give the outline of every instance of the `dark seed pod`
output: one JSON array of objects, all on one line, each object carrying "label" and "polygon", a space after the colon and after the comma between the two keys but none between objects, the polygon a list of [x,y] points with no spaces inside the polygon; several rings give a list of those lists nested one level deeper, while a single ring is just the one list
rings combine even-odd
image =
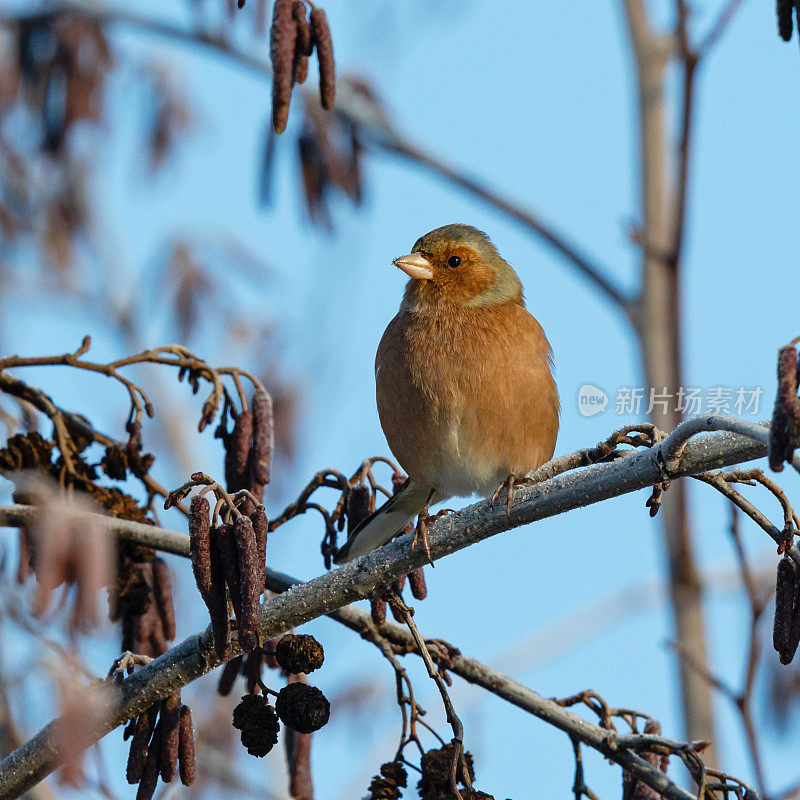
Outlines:
[{"label": "dark seed pod", "polygon": [[221,673],[217,689],[220,696],[227,696],[230,692],[241,670],[243,658],[242,656],[237,656],[226,663]]},{"label": "dark seed pod", "polygon": [[230,651],[230,621],[227,604],[225,587],[226,583],[225,569],[220,542],[220,527],[215,527],[210,534],[210,555],[212,590],[208,606],[210,615],[215,649],[220,658],[227,658]]},{"label": "dark seed pod", "polygon": [[798,384],[798,361],[796,349],[789,344],[779,350],[777,373],[778,385],[768,441],[768,458],[771,470],[782,471],[784,461],[790,461],[797,446],[800,442],[800,400],[797,396]]},{"label": "dark seed pod", "polygon": [[775,613],[773,633],[773,647],[780,655],[781,663],[790,663],[795,651],[789,653],[792,623],[794,616],[794,608],[797,578],[797,568],[793,560],[786,555],[779,561],[777,570],[775,602]]},{"label": "dark seed pod", "polygon": [[266,552],[268,533],[268,521],[265,510],[263,505],[259,505],[256,509],[250,516],[256,540],[258,562],[260,571],[259,582],[259,595],[263,593],[265,589],[265,574]]},{"label": "dark seed pod", "polygon": [[322,646],[313,636],[305,634],[286,634],[278,643],[275,649],[275,656],[278,663],[283,670],[289,674],[310,673],[322,666],[324,659],[324,651]]},{"label": "dark seed pod", "polygon": [[359,484],[351,488],[348,498],[347,507],[347,527],[348,537],[352,534],[353,530],[371,513],[372,495],[370,487],[364,484]]},{"label": "dark seed pod", "polygon": [[148,746],[156,725],[158,706],[154,705],[137,718],[130,747],[126,770],[126,779],[129,784],[135,784],[141,781],[148,753]]},{"label": "dark seed pod", "polygon": [[270,482],[270,473],[272,456],[274,448],[274,426],[272,398],[262,386],[255,391],[252,401],[254,423],[252,452],[251,457],[251,467],[252,477],[255,482],[264,486]]},{"label": "dark seed pod", "polygon": [[250,652],[257,643],[256,629],[258,625],[261,570],[258,559],[258,550],[253,525],[249,517],[242,515],[237,517],[233,525],[236,547],[241,593],[242,616],[237,618],[239,623],[238,634],[240,644],[245,652]]},{"label": "dark seed pod", "polygon": [[159,771],[159,750],[154,740],[148,750],[141,778],[137,789],[136,800],[151,800],[155,791],[158,779]]},{"label": "dark seed pod", "polygon": [[326,14],[323,9],[316,7],[311,10],[310,18],[313,35],[318,57],[320,77],[320,94],[321,104],[324,109],[330,110],[334,107],[335,97],[335,65],[332,40]]},{"label": "dark seed pod", "polygon": [[793,31],[793,24],[792,15],[794,3],[793,0],[777,0],[777,13],[778,29],[780,37],[785,41],[790,41]]},{"label": "dark seed pod", "polygon": [[180,709],[181,705],[180,698],[180,692],[176,692],[161,702],[157,730],[160,752],[159,757],[161,778],[165,782],[170,782],[173,778],[177,765],[179,746]]},{"label": "dark seed pod", "polygon": [[372,619],[375,625],[380,626],[386,621],[386,617],[387,605],[386,601],[381,598],[372,598],[370,602],[370,611]]},{"label": "dark seed pod", "polygon": [[[439,790],[449,789],[450,783],[450,777],[455,754],[455,744],[450,743],[439,748],[433,749],[422,755],[420,765],[422,776],[418,784],[421,795],[425,796],[428,792],[435,794]],[[474,771],[472,755],[468,751],[464,751],[464,759],[470,779],[474,781]],[[459,769],[457,773],[459,783],[463,784],[463,777]]]},{"label": "dark seed pod", "polygon": [[281,689],[275,703],[275,709],[280,720],[286,725],[301,733],[312,733],[320,729],[328,722],[330,715],[330,704],[321,691],[315,687],[302,683],[291,683]]},{"label": "dark seed pod", "polygon": [[172,580],[166,563],[161,557],[155,557],[153,561],[153,592],[158,610],[162,623],[165,636],[167,640],[174,640],[176,635],[176,627],[172,588]]},{"label": "dark seed pod", "polygon": [[293,13],[294,0],[276,0],[273,9],[273,19],[270,34],[270,52],[273,71],[272,104],[274,130],[278,135],[284,131],[287,123],[293,83],[295,45],[297,34],[297,25]]},{"label": "dark seed pod", "polygon": [[180,709],[179,743],[178,750],[180,778],[183,785],[188,786],[194,782],[195,776],[195,745],[191,711],[188,706],[182,705]]},{"label": "dark seed pod", "polygon": [[[369,791],[368,800],[398,800],[401,796],[401,789],[407,785],[407,774],[402,764],[398,762],[390,762],[380,766],[380,774],[373,777],[368,790]],[[470,800],[478,795],[469,795]],[[462,792],[462,797],[466,796]]]},{"label": "dark seed pod", "polygon": [[253,434],[253,411],[242,411],[236,418],[232,432],[225,441],[225,475],[226,485],[229,492],[236,492],[250,487],[249,459]]},{"label": "dark seed pod", "polygon": [[241,741],[251,755],[258,757],[262,757],[268,753],[277,742],[278,738],[279,725],[275,710],[269,706],[265,698],[260,695],[245,695],[234,710],[233,715],[233,726],[241,731]]},{"label": "dark seed pod", "polygon": [[418,600],[424,600],[427,595],[427,588],[423,568],[419,567],[408,575],[409,583],[413,597]]}]

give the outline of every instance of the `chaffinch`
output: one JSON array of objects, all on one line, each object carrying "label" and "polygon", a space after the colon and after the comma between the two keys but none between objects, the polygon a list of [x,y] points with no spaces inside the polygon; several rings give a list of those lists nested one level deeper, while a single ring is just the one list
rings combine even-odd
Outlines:
[{"label": "chaffinch", "polygon": [[410,276],[399,311],[382,335],[375,361],[376,395],[381,424],[390,448],[409,478],[400,491],[356,528],[333,560],[341,564],[385,544],[417,515],[424,521],[430,504],[452,496],[491,495],[506,486],[510,508],[515,480],[553,457],[559,422],[559,400],[551,369],[551,347],[540,325],[525,308],[521,283],[513,268],[501,257],[486,234],[470,226],[455,223],[431,231],[417,241],[411,253],[392,262]]}]

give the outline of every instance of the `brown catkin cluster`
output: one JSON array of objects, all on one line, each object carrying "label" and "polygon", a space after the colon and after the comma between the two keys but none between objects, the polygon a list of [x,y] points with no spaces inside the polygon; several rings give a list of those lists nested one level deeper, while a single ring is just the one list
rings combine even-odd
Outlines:
[{"label": "brown catkin cluster", "polygon": [[768,458],[771,469],[781,472],[784,461],[791,461],[795,450],[800,446],[800,398],[798,398],[798,383],[800,379],[800,363],[795,346],[787,345],[779,350],[777,373],[778,385],[768,441]]},{"label": "brown catkin cluster", "polygon": [[773,634],[773,647],[779,653],[782,664],[788,664],[792,661],[800,642],[800,577],[797,566],[786,553],[778,564],[776,580],[775,611]]},{"label": "brown catkin cluster", "polygon": [[[264,487],[269,483],[271,463],[274,446],[274,430],[273,405],[271,397],[262,386],[258,385],[252,399],[251,410],[241,411],[237,415],[230,409],[233,420],[233,428],[229,431],[227,425],[227,414],[223,414],[215,434],[216,438],[221,439],[225,450],[225,479],[227,489],[231,494],[247,488],[259,501],[263,496]],[[250,500],[245,500],[240,508],[248,514],[254,510]]]},{"label": "brown catkin cluster", "polygon": [[300,733],[309,734],[320,729],[328,722],[330,715],[330,703],[319,689],[301,682],[297,682],[288,684],[281,689],[275,703],[275,709],[280,719],[284,724]]},{"label": "brown catkin cluster", "polygon": [[313,636],[306,634],[287,634],[280,639],[275,648],[275,658],[282,669],[287,673],[292,674],[303,673],[308,674],[321,667],[324,661],[324,650],[322,646]]},{"label": "brown catkin cluster", "polygon": [[[439,748],[428,751],[421,758],[420,767],[422,774],[417,786],[421,800],[450,800],[453,795],[450,783],[450,778],[456,752],[454,743],[450,743]],[[469,752],[464,752],[464,758],[471,781],[474,780],[473,758]],[[459,785],[464,785],[462,770],[458,769],[457,774]]]},{"label": "brown catkin cluster", "polygon": [[319,67],[320,100],[323,108],[329,110],[333,108],[335,100],[335,65],[332,40],[329,25],[324,10],[311,4],[310,19],[307,14],[304,0],[275,0],[270,35],[270,54],[273,70],[272,109],[273,128],[278,135],[286,129],[293,86],[297,83],[301,84],[307,79],[309,59],[316,47]]},{"label": "brown catkin cluster", "polygon": [[401,789],[407,786],[407,773],[401,762],[393,761],[381,765],[380,774],[374,777],[369,786],[368,800],[399,800],[401,796]]},{"label": "brown catkin cluster", "polygon": [[211,527],[208,500],[203,496],[196,496],[191,500],[189,527],[191,560],[196,583],[209,612],[215,648],[220,658],[227,658],[230,651],[230,622],[226,598],[226,588],[236,615],[239,643],[247,654],[257,646],[257,629],[260,597],[264,590],[267,520],[264,507],[260,505],[248,516],[241,514],[237,515],[234,522]]},{"label": "brown catkin cluster", "polygon": [[155,658],[167,651],[168,645],[176,636],[176,628],[171,575],[165,561],[147,549],[131,545],[123,545],[120,550],[117,580],[111,592],[109,613],[112,620],[122,620],[122,650]]},{"label": "brown catkin cluster", "polygon": [[124,738],[131,740],[126,770],[126,778],[129,784],[138,784],[136,800],[150,800],[154,794],[159,776],[163,782],[172,782],[177,767],[183,785],[189,786],[193,783],[195,775],[195,750],[191,711],[187,706],[181,705],[180,692],[176,692],[131,721],[125,729]]}]

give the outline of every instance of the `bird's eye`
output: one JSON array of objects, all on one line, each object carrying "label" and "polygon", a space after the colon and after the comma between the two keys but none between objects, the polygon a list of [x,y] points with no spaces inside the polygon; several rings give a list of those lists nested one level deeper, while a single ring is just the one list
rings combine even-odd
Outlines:
[{"label": "bird's eye", "polygon": [[447,262],[449,267],[456,268],[460,266],[463,260],[458,256],[454,255],[449,258]]}]

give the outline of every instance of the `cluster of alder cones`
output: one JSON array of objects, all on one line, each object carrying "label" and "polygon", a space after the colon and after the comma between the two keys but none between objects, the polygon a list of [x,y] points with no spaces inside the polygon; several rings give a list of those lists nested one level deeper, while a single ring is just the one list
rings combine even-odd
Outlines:
[{"label": "cluster of alder cones", "polygon": [[[286,634],[277,643],[270,655],[289,678],[289,682],[277,693],[268,690],[259,677],[249,689],[250,693],[242,697],[233,714],[233,726],[241,731],[241,740],[250,755],[262,758],[277,744],[280,727],[279,721],[298,734],[311,734],[327,724],[330,714],[330,704],[322,692],[306,682],[305,675],[321,667],[324,661],[324,651],[321,644],[312,636],[305,634]],[[274,707],[270,705],[265,695],[258,693],[260,689],[276,694]],[[229,670],[233,677],[228,680],[235,679],[237,670]]]}]

